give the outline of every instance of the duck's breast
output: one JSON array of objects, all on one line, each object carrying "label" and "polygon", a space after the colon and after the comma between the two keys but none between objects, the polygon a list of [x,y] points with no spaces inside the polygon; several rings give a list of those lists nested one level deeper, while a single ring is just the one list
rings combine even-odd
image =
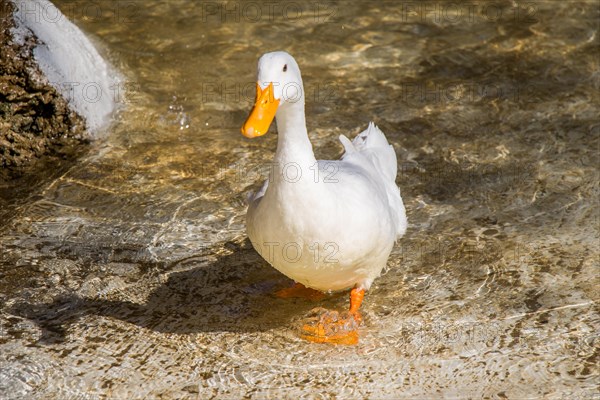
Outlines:
[{"label": "duck's breast", "polygon": [[[251,204],[248,213],[248,234],[256,250],[272,265],[291,278],[315,288],[323,290],[337,290],[352,286],[359,281],[376,277],[385,264],[394,242],[395,236],[385,192],[371,178],[367,172],[341,165],[335,175],[329,175],[330,179],[310,180],[303,182],[281,182],[277,185],[271,184],[265,194],[257,204]],[[321,283],[328,287],[320,287]]]}]

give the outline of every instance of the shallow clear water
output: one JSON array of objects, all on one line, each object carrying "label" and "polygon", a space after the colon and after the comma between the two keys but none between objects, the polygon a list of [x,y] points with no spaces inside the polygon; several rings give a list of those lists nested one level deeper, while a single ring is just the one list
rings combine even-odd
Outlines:
[{"label": "shallow clear water", "polygon": [[[129,82],[111,93],[123,106],[111,130],[75,165],[6,210],[0,238],[0,398],[269,398],[394,398],[481,397],[589,399],[598,396],[599,329],[598,297],[598,155],[600,74],[597,3],[591,2],[468,3],[457,7],[431,2],[428,10],[412,2],[208,3],[189,0],[84,3],[57,1],[64,13],[95,39],[109,60],[123,72]],[[252,104],[257,58],[264,52],[281,49],[291,52],[299,62],[306,87],[308,129],[318,158],[337,158],[343,151],[336,137],[342,132],[353,136],[374,119],[394,145],[400,161],[398,179],[411,223],[405,237],[396,245],[384,275],[376,280],[362,308],[365,321],[358,346],[339,347],[306,343],[297,337],[298,322],[314,307],[346,308],[347,294],[332,295],[320,303],[276,298],[271,293],[291,282],[266,264],[250,246],[244,233],[245,194],[260,184],[278,141],[275,132],[250,142],[238,130]]]}]

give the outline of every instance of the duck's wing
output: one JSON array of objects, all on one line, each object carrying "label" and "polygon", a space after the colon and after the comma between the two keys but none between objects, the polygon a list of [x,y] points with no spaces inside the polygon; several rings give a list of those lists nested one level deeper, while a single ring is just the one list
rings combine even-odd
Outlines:
[{"label": "duck's wing", "polygon": [[395,182],[397,174],[397,158],[394,150],[387,140],[384,134],[375,124],[371,122],[366,130],[362,132],[351,141],[345,135],[340,135],[340,140],[345,150],[342,160],[350,162],[366,160],[374,169],[378,177],[380,177],[384,185],[391,210],[395,218],[397,225],[397,233],[398,237],[404,235],[407,227],[406,213],[399,189]]},{"label": "duck's wing", "polygon": [[255,192],[251,192],[247,194],[247,201],[250,205],[257,204],[264,195],[268,187],[269,182],[267,178],[263,184],[263,185],[259,191]]}]

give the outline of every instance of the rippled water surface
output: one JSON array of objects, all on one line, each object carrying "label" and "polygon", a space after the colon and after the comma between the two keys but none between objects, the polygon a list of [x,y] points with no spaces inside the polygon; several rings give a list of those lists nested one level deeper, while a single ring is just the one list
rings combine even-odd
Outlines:
[{"label": "rippled water surface", "polygon": [[[414,2],[223,3],[190,1],[75,2],[57,1],[64,13],[95,39],[106,56],[128,80],[111,94],[124,105],[107,137],[94,143],[87,156],[17,205],[2,224],[0,239],[0,398],[6,398],[265,398],[441,398],[597,398],[599,388],[598,239],[599,34],[596,2],[470,2],[461,5],[431,2],[427,11]],[[244,222],[246,193],[260,185],[277,142],[275,131],[251,142],[238,133],[253,100],[257,58],[264,52],[281,49],[292,53],[300,63],[306,88],[308,129],[318,158],[337,158],[342,152],[338,134],[354,135],[374,119],[394,145],[399,158],[399,178],[410,224],[406,236],[395,246],[384,275],[376,280],[363,305],[364,322],[359,345],[339,347],[306,343],[297,336],[298,322],[315,306],[346,308],[347,294],[332,295],[320,302],[276,298],[271,294],[291,282],[264,262],[247,242]]]}]

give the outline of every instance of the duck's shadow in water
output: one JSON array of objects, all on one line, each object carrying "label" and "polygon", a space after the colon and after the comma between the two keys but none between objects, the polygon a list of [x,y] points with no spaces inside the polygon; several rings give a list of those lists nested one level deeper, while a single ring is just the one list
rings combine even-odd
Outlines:
[{"label": "duck's shadow in water", "polygon": [[[182,271],[169,273],[166,282],[159,284],[148,296],[145,302],[103,299],[98,296],[90,298],[77,295],[61,296],[49,304],[36,305],[24,303],[14,306],[11,313],[31,320],[42,329],[41,343],[53,343],[65,341],[70,326],[90,315],[101,316],[118,319],[156,332],[180,334],[190,334],[204,332],[260,332],[287,326],[294,328],[293,320],[301,317],[317,306],[332,305],[341,300],[339,295],[331,296],[318,303],[303,299],[280,299],[273,294],[277,290],[294,283],[265,263],[252,248],[238,246],[231,255],[218,256],[207,264],[205,256],[191,257],[173,264],[160,266],[159,271]],[[155,278],[159,279],[160,274],[155,273]],[[145,276],[144,281],[152,281]],[[149,265],[150,269],[158,265]]]}]

